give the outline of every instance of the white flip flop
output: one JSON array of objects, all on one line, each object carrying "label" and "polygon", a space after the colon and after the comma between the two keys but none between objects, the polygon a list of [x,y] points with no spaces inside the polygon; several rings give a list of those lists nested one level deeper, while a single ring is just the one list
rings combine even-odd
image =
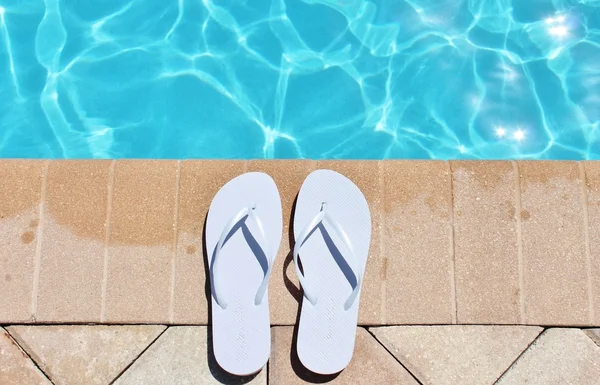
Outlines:
[{"label": "white flip flop", "polygon": [[[329,170],[317,170],[310,174],[303,183],[297,199],[294,221],[295,244],[293,254],[296,270],[304,293],[298,329],[297,352],[299,359],[307,369],[320,374],[334,374],[344,369],[352,358],[355,341],[361,285],[368,256],[371,236],[371,221],[369,208],[365,197],[356,185],[342,174]],[[302,272],[298,261],[299,253],[301,257]]]},{"label": "white flip flop", "polygon": [[282,237],[282,210],[280,196],[275,184],[271,177],[263,173],[253,172],[236,177],[221,188],[213,199],[208,214],[206,226],[206,248],[209,262],[212,308],[212,335],[214,355],[219,365],[225,370],[236,375],[249,375],[258,371],[267,363],[270,352],[270,324],[268,294],[268,282],[271,271]]}]

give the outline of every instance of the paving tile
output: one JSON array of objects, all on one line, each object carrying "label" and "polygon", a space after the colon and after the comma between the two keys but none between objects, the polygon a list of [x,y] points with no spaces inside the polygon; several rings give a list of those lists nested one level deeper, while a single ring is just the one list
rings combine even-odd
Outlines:
[{"label": "paving tile", "polygon": [[268,160],[255,160],[248,163],[248,171],[258,171],[267,173],[273,178],[281,195],[283,214],[283,236],[279,252],[275,261],[269,285],[269,293],[271,324],[280,325],[291,325],[295,323],[301,294],[292,259],[291,248],[293,244],[292,209],[298,192],[304,180],[315,168],[316,162],[305,160],[284,160],[275,162]]},{"label": "paving tile", "polygon": [[5,330],[0,327],[0,384],[5,385],[51,385],[50,381],[43,374],[34,364]]},{"label": "paving tile", "polygon": [[43,237],[41,245],[40,278],[36,319],[41,322],[100,322],[105,247],[109,175],[112,161],[52,161],[48,166],[43,227]]},{"label": "paving tile", "polygon": [[366,384],[370,385],[378,384],[413,385],[419,384],[377,341],[365,328],[357,328],[356,344],[352,360],[346,369],[336,376],[325,376],[312,373],[303,367],[294,353],[295,345],[292,344],[293,336],[293,326],[282,326],[271,328],[272,341],[271,356],[269,364],[269,384],[290,384],[288,385],[311,383],[352,384]]},{"label": "paving tile", "polygon": [[208,324],[208,301],[206,293],[206,284],[205,255],[203,235],[205,220],[211,203],[214,196],[222,186],[235,177],[244,173],[245,161],[213,161],[196,160],[182,162],[181,168],[178,219],[177,247],[175,258],[175,285],[173,322],[180,324]]},{"label": "paving tile", "polygon": [[175,208],[177,184],[178,161],[149,161],[121,160],[116,163],[114,174],[114,189],[112,197],[112,210],[110,220],[110,231],[106,302],[106,322],[169,322],[170,316],[172,281],[172,264],[175,235]]},{"label": "paving tile", "polygon": [[526,161],[518,163],[520,176],[523,267],[523,290],[525,309],[524,322],[528,324],[553,325],[584,325],[589,323],[588,275],[585,249],[582,195],[582,184],[579,167],[575,162]]},{"label": "paving tile", "polygon": [[318,169],[330,169],[344,175],[350,179],[361,189],[367,200],[371,214],[372,226],[371,244],[364,277],[359,314],[359,324],[377,325],[385,323],[383,316],[382,288],[383,260],[380,253],[382,224],[381,217],[383,191],[380,165],[379,161],[320,161],[316,164]]},{"label": "paving tile", "polygon": [[433,161],[386,161],[384,165],[384,226],[383,253],[385,257],[382,278],[385,285],[386,314],[385,319],[387,324],[419,324],[452,323],[455,312],[454,305],[451,214],[452,210],[450,184],[450,171],[448,163]]},{"label": "paving tile", "polygon": [[594,316],[593,324],[600,327],[600,161],[593,162],[583,162],[586,178],[586,188],[588,219],[589,243],[589,252],[591,275],[591,286],[593,314]]},{"label": "paving tile", "polygon": [[42,161],[8,160],[0,160],[0,180],[10,182],[0,183],[0,313],[0,323],[21,322],[27,322],[32,319],[32,302],[39,218],[39,206],[41,198],[43,169],[48,162]]},{"label": "paving tile", "polygon": [[182,162],[181,170],[178,218],[177,250],[175,260],[175,278],[174,323],[195,323],[208,324],[208,310],[206,294],[205,255],[203,240],[203,233],[205,221],[211,201],[220,188],[230,180],[244,172],[245,161],[214,161],[195,160]]},{"label": "paving tile", "polygon": [[453,325],[451,326],[405,326],[370,328],[375,337],[423,384],[452,384],[456,385],[493,384],[502,374],[541,332],[542,328],[530,326],[475,326]]},{"label": "paving tile", "polygon": [[558,384],[596,385],[600,384],[600,348],[579,329],[547,329],[536,341],[505,374],[498,382],[498,385],[525,384]]},{"label": "paving tile", "polygon": [[586,333],[599,347],[600,345],[600,329],[588,329],[583,331]]},{"label": "paving tile", "polygon": [[453,174],[454,236],[457,313],[457,323],[496,324],[519,324],[520,320],[519,260],[517,236],[516,207],[516,175],[512,162],[500,162],[459,161],[451,163]]},{"label": "paving tile", "polygon": [[209,347],[213,345],[207,336],[207,326],[179,326],[168,328],[154,344],[144,352],[137,361],[114,382],[115,385],[140,384],[235,384],[267,384],[266,369],[261,370],[251,381],[249,377],[237,377],[226,373],[218,367],[215,360],[209,353]]},{"label": "paving tile", "polygon": [[14,326],[7,328],[18,342],[27,352],[56,385],[77,385],[108,384],[122,371],[166,328],[160,325],[134,326],[93,326],[81,325],[79,326]]}]

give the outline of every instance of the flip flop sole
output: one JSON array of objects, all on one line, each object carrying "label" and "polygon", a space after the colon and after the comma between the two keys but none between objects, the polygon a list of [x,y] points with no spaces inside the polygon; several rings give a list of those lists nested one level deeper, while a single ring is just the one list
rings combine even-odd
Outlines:
[{"label": "flip flop sole", "polygon": [[[351,294],[356,283],[356,277],[351,267],[352,263],[344,257],[351,254],[346,248],[345,243],[334,231],[323,234],[322,230],[318,230],[309,237],[302,246],[299,253],[305,279],[318,299],[315,305],[303,297],[298,329],[297,352],[300,360],[306,368],[316,373],[325,374],[337,373],[347,366],[353,355],[357,323],[360,293],[349,309],[345,311],[344,304]],[[339,224],[349,239],[360,271],[364,272],[368,256],[371,234],[371,220],[368,204],[363,194],[353,182],[339,173],[328,170],[317,170],[309,175],[302,186],[297,199],[294,221],[294,235],[297,240],[301,233],[321,211],[322,204],[326,203],[327,215]],[[332,254],[331,248],[326,245],[332,241],[339,254]],[[321,228],[327,229],[326,222]]]},{"label": "flip flop sole", "polygon": [[[269,250],[264,250],[265,254],[269,252],[273,259],[277,254],[282,236],[282,212],[280,196],[276,186],[271,177],[263,173],[247,173],[233,179],[221,188],[212,201],[208,214],[206,228],[206,249],[209,265],[212,292],[216,287],[224,292],[218,294],[228,299],[225,310],[216,302],[215,295],[211,295],[212,313],[212,340],[215,357],[219,365],[225,370],[236,375],[249,375],[258,371],[267,363],[270,352],[270,329],[268,289],[260,305],[255,305],[255,297],[265,275],[268,264],[267,258],[259,258],[252,248],[260,244],[253,242],[252,237],[258,239],[259,229],[255,222],[248,220],[244,222],[247,227],[236,230],[224,244],[218,257],[218,277],[214,277],[213,256],[223,230],[234,217],[244,208],[255,207],[255,214],[261,221]],[[216,285],[216,279],[222,280]]]}]

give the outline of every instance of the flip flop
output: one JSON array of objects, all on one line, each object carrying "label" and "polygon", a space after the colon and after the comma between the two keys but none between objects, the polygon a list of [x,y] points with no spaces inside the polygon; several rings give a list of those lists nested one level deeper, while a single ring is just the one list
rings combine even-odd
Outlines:
[{"label": "flip flop", "polygon": [[[297,352],[299,359],[307,369],[320,374],[334,374],[344,369],[351,360],[354,348],[361,286],[369,250],[371,234],[371,219],[367,201],[357,186],[345,176],[330,170],[317,170],[310,174],[303,183],[297,199],[294,220],[295,244],[293,254],[296,270],[304,293],[298,329]],[[298,259],[300,254],[301,258],[302,271]]]},{"label": "flip flop", "polygon": [[271,177],[263,173],[252,172],[236,177],[221,188],[213,199],[208,214],[206,226],[206,247],[209,265],[211,288],[212,316],[212,337],[214,354],[217,362],[225,370],[236,375],[249,375],[258,371],[267,363],[270,352],[270,325],[268,295],[268,282],[271,271],[282,237],[282,210],[279,192]]}]

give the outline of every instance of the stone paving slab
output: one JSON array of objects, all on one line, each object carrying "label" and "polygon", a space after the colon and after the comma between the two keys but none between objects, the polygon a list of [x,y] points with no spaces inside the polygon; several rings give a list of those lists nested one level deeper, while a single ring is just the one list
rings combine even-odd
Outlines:
[{"label": "stone paving slab", "polygon": [[37,299],[36,320],[40,322],[62,319],[68,322],[80,322],[99,318],[103,291],[106,228],[108,201],[108,183],[113,161],[56,161],[49,163],[45,193],[43,228],[43,237],[40,247],[40,273]]},{"label": "stone paving slab", "polygon": [[114,383],[115,385],[142,384],[179,384],[183,385],[190,384],[266,384],[268,379],[265,368],[253,377],[238,377],[228,374],[219,368],[211,353],[212,344],[208,336],[208,328],[200,326],[175,326],[167,329],[154,344],[139,357]]},{"label": "stone paving slab", "polygon": [[282,195],[284,215],[284,238],[271,276],[270,293],[271,322],[275,325],[294,325],[301,296],[290,253],[293,242],[289,235],[293,203],[304,177],[319,166],[344,172],[364,190],[370,205],[373,222],[373,242],[364,283],[359,318],[360,325],[443,324],[519,324],[600,327],[600,234],[600,168],[597,162],[457,162],[427,161],[168,161],[146,160],[91,161],[1,161],[0,169],[0,247],[0,323],[83,323],[126,324],[146,323],[206,325],[209,321],[202,233],[207,210],[214,193],[231,178],[245,171],[263,171],[273,176]]},{"label": "stone paving slab", "polygon": [[293,341],[293,327],[282,326],[271,328],[272,341],[271,358],[269,364],[269,384],[284,384],[288,385],[311,383],[352,384],[363,384],[367,385],[380,384],[417,385],[418,383],[409,372],[388,353],[366,329],[358,328],[353,358],[348,367],[342,371],[339,375],[327,376],[318,375],[310,372],[302,366],[295,352],[295,345]]},{"label": "stone paving slab", "polygon": [[12,335],[0,327],[0,385],[41,384],[212,384],[301,384],[308,383],[417,385],[494,384],[499,377],[499,384],[574,384],[581,385],[600,384],[600,346],[596,345],[597,329],[548,329],[540,334],[541,328],[530,326],[485,326],[481,325],[405,326],[358,328],[354,356],[348,367],[337,375],[323,376],[311,373],[301,365],[295,353],[294,326],[276,326],[271,329],[271,355],[268,366],[254,376],[239,377],[228,374],[219,368],[212,353],[209,329],[204,326],[175,326],[153,325],[101,326],[79,325],[60,326],[18,325],[7,327]]},{"label": "stone paving slab", "polygon": [[7,329],[20,345],[35,361],[40,368],[45,372],[55,385],[97,385],[108,384],[119,374],[157,337],[165,330],[165,326],[158,325],[98,326],[76,325],[72,326],[12,326]]},{"label": "stone paving slab", "polygon": [[386,314],[385,319],[387,324],[443,324],[456,322],[456,306],[453,255],[451,186],[450,169],[447,162],[414,161],[391,161],[383,163],[384,203],[383,212],[384,222],[383,253],[385,260],[382,280],[385,286]]},{"label": "stone paving slab", "polygon": [[0,323],[21,322],[27,322],[32,320],[34,315],[33,300],[36,296],[33,291],[37,289],[36,277],[40,277],[37,259],[37,249],[40,233],[40,206],[43,184],[48,161],[0,160],[0,218]]},{"label": "stone paving slab", "polygon": [[590,304],[594,318],[594,324],[600,327],[600,162],[584,162],[583,165],[586,178],[585,193],[587,201],[587,217],[587,226],[589,233],[589,243],[587,253],[588,253],[590,273],[590,285],[589,289],[591,293]]},{"label": "stone paving slab", "polygon": [[494,324],[517,324],[521,322],[520,264],[517,230],[521,212],[517,213],[517,181],[516,168],[511,162],[487,162],[451,161],[453,180],[455,263],[457,299],[457,323]]},{"label": "stone paving slab", "polygon": [[131,322],[136,323],[151,321],[158,323],[169,322],[171,317],[173,291],[173,267],[175,232],[179,163],[174,161],[149,161],[145,163],[127,160],[117,162],[115,166],[109,226],[105,301],[102,321],[117,323]]},{"label": "stone paving slab", "polygon": [[24,352],[4,329],[0,327],[0,384],[5,385],[51,385],[51,383]]},{"label": "stone paving slab", "polygon": [[519,163],[522,219],[521,224],[522,231],[524,318],[524,323],[538,325],[584,325],[591,324],[590,311],[589,273],[585,245],[585,235],[582,193],[583,183],[580,170],[576,162],[527,161]]},{"label": "stone paving slab", "polygon": [[498,385],[542,384],[557,385],[567,384],[580,385],[600,385],[600,348],[582,331],[578,329],[548,329],[536,341],[506,373],[498,382]]},{"label": "stone paving slab", "polygon": [[542,329],[538,327],[516,326],[405,326],[369,328],[375,336],[422,384],[451,384],[455,385],[488,384],[494,383],[540,333]]}]

